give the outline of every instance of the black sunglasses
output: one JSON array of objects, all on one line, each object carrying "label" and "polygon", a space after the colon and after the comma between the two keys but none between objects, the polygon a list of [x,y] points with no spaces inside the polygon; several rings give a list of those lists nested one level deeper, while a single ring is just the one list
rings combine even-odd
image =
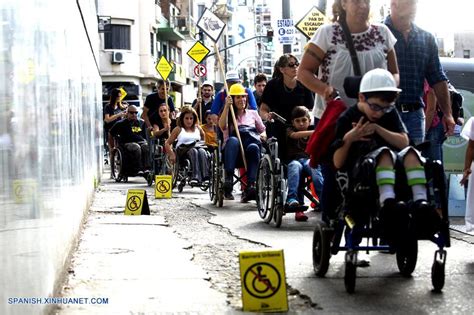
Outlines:
[{"label": "black sunglasses", "polygon": [[127,113],[132,114],[138,114],[138,111],[130,111]]},{"label": "black sunglasses", "polygon": [[377,104],[371,103],[367,101],[366,101],[369,106],[371,110],[376,111],[381,111],[384,113],[388,113],[392,111],[395,107],[394,103],[387,106],[381,106]]},{"label": "black sunglasses", "polygon": [[288,67],[292,68],[296,66],[297,68],[299,65],[299,63],[297,62],[293,63],[288,63],[287,66]]}]

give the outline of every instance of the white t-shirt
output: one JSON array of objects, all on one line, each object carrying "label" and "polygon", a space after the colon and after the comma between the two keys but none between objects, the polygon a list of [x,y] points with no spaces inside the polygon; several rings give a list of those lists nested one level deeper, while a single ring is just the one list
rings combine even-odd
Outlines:
[{"label": "white t-shirt", "polygon": [[[466,231],[470,232],[474,231],[474,174],[474,162],[471,165],[471,174],[468,179],[468,183],[466,203],[466,208],[465,221]],[[462,137],[468,140],[474,140],[474,117],[471,117],[465,124],[461,133]]]},{"label": "white t-shirt", "polygon": [[177,141],[176,148],[183,144],[190,144],[197,141],[201,140],[200,129],[196,126],[193,132],[189,132],[185,130],[185,129],[181,127],[181,130],[177,137]]},{"label": "white t-shirt", "polygon": [[[353,66],[349,51],[343,38],[343,31],[339,23],[335,23],[321,26],[316,32],[310,42],[318,47],[326,53],[319,69],[318,79],[336,88],[348,107],[357,101],[346,97],[343,87],[345,77],[353,75]],[[353,33],[352,37],[359,62],[362,74],[376,68],[380,68],[387,69],[387,53],[393,49],[396,42],[396,38],[384,24],[371,24],[365,32],[357,33]],[[326,106],[324,99],[320,95],[316,95],[313,113],[315,117],[320,118],[324,111]]]}]

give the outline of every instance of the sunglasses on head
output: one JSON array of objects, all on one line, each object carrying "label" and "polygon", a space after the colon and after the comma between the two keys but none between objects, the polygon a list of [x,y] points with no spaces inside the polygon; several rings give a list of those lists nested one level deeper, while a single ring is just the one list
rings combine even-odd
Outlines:
[{"label": "sunglasses on head", "polygon": [[384,113],[388,113],[392,111],[395,107],[394,103],[387,106],[381,106],[377,104],[371,103],[367,101],[366,101],[369,106],[371,110],[376,111],[381,111]]}]

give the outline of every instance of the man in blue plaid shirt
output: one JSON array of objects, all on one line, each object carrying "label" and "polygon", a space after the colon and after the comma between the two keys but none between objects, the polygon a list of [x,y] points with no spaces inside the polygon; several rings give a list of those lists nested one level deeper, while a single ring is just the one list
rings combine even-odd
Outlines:
[{"label": "man in blue plaid shirt", "polygon": [[417,0],[391,0],[391,15],[387,17],[385,23],[397,39],[395,46],[400,75],[400,86],[402,92],[397,102],[398,111],[409,132],[409,138],[415,145],[424,141],[425,131],[425,120],[423,96],[425,78],[434,90],[437,97],[443,113],[443,123],[448,136],[453,134],[455,123],[452,114],[447,79],[439,60],[438,49],[434,36],[428,32],[419,28],[413,23],[416,13]]}]

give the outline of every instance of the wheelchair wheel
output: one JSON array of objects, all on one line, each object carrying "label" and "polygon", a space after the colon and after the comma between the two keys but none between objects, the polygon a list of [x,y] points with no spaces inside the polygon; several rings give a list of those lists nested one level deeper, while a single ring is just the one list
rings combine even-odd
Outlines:
[{"label": "wheelchair wheel", "polygon": [[269,155],[264,155],[260,161],[258,166],[257,173],[257,180],[256,184],[257,196],[256,200],[258,212],[260,216],[266,224],[272,220],[274,208],[275,194],[275,178],[273,170],[273,165]]},{"label": "wheelchair wheel", "polygon": [[275,225],[278,229],[281,226],[282,222],[282,218],[284,214],[284,209],[283,205],[279,204],[275,206],[274,207],[274,212],[273,210]]},{"label": "wheelchair wheel", "polygon": [[438,250],[435,252],[435,256],[431,272],[432,284],[435,292],[440,292],[444,286],[445,282],[445,269],[446,251],[444,250]]},{"label": "wheelchair wheel", "polygon": [[116,182],[120,182],[122,179],[122,174],[121,176],[123,164],[123,157],[121,152],[118,148],[114,148],[113,151],[111,165],[111,169],[112,175]]},{"label": "wheelchair wheel", "polygon": [[313,234],[312,252],[313,262],[313,268],[316,276],[320,277],[324,277],[327,272],[329,265],[330,256],[331,256],[330,250],[331,242],[330,243],[331,234],[328,230],[326,223],[322,222],[317,224]]},{"label": "wheelchair wheel", "polygon": [[349,293],[354,293],[355,289],[356,281],[356,261],[357,253],[352,251],[348,251],[346,254],[345,265],[345,269],[344,282],[346,290]]},{"label": "wheelchair wheel", "polygon": [[209,191],[209,195],[210,201],[214,204],[218,203],[217,202],[217,184],[216,186],[218,179],[218,165],[219,161],[217,149],[212,153],[211,157],[210,170]]},{"label": "wheelchair wheel", "polygon": [[403,276],[410,277],[416,266],[417,260],[418,245],[416,237],[412,237],[409,239],[407,239],[399,245],[399,247],[396,253],[396,259],[398,268],[400,272]]}]

